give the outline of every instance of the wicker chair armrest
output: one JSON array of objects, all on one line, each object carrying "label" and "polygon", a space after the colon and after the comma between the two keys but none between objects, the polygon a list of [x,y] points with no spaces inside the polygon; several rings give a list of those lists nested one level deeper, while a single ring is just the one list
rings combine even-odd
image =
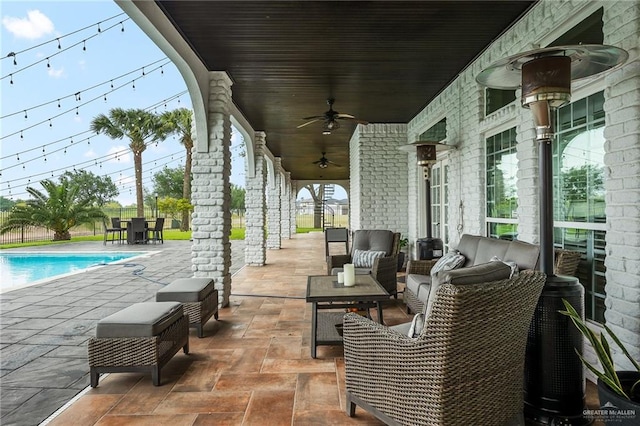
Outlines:
[{"label": "wicker chair armrest", "polygon": [[332,268],[340,268],[344,266],[344,264],[350,263],[351,261],[351,255],[346,254],[348,255],[336,255],[328,256],[327,258],[328,270],[330,274],[330,272]]},{"label": "wicker chair armrest", "polygon": [[408,261],[406,271],[407,274],[412,274],[429,275],[432,267],[434,266],[438,259],[432,259],[430,260],[412,260]]},{"label": "wicker chair armrest", "polygon": [[[391,351],[398,356],[402,356],[406,355],[406,350],[416,346],[417,340],[368,318],[354,313],[346,313],[343,319],[343,339],[345,346],[345,358],[352,355],[356,359],[362,359],[363,356],[371,357],[382,356],[389,356]],[[422,358],[425,354],[419,354]],[[386,365],[389,361],[384,361]]]},{"label": "wicker chair armrest", "polygon": [[397,293],[397,272],[398,264],[397,255],[387,256],[389,257],[376,258],[373,263],[372,272],[373,277],[391,294]]}]

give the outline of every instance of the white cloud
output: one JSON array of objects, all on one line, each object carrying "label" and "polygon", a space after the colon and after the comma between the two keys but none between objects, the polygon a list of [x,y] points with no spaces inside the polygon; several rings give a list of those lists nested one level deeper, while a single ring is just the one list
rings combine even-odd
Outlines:
[{"label": "white cloud", "polygon": [[64,67],[57,69],[55,67],[51,67],[50,69],[49,67],[47,72],[49,76],[55,78],[59,78],[63,76],[64,72]]},{"label": "white cloud", "polygon": [[17,38],[24,38],[32,40],[37,39],[54,32],[54,25],[48,17],[38,10],[29,10],[26,18],[19,18],[7,16],[2,19],[2,23],[7,30]]},{"label": "white cloud", "polygon": [[132,162],[131,153],[129,148],[125,146],[121,145],[122,146],[115,146],[109,149],[107,153],[108,157],[108,162],[118,164],[128,164]]},{"label": "white cloud", "polygon": [[97,155],[93,149],[89,149],[89,150],[85,152],[84,157],[91,158],[95,158]]}]

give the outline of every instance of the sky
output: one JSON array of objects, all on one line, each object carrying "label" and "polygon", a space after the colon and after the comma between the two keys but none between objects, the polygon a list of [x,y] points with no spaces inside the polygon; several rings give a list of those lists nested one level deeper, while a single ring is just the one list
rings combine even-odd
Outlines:
[{"label": "sky", "polygon": [[[191,109],[191,101],[180,73],[166,56],[112,0],[55,1],[1,1],[0,5],[1,28],[0,41],[0,171],[0,195],[14,200],[28,198],[27,185],[41,190],[40,181],[50,179],[56,181],[67,170],[85,170],[100,176],[110,176],[120,191],[117,201],[126,206],[135,202],[133,159],[126,139],[116,140],[90,132],[90,122],[99,114],[108,114],[111,108],[144,109],[159,113],[183,107]],[[153,193],[152,176],[166,167],[173,168],[184,166],[185,150],[176,137],[170,136],[167,140],[148,146],[143,153],[143,186]],[[241,136],[233,139],[231,182],[244,187],[244,160],[237,149]]]}]

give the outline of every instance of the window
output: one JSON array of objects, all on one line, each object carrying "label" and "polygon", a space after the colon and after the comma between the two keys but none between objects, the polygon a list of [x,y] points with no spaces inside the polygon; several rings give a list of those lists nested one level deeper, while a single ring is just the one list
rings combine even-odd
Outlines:
[{"label": "window", "polygon": [[499,89],[485,88],[485,115],[487,116],[496,111],[506,106],[515,101],[516,97],[516,90],[503,90]]},{"label": "window", "polygon": [[489,237],[505,239],[514,239],[517,235],[517,211],[518,203],[516,183],[517,179],[516,136],[516,128],[511,128],[486,139],[486,210],[488,233]]},{"label": "window", "polygon": [[557,129],[553,147],[554,157],[553,167],[554,173],[554,211],[555,221],[554,238],[556,246],[583,252],[583,260],[576,275],[585,289],[585,317],[604,323],[605,271],[605,223],[604,156],[604,96],[602,91],[560,108],[557,112]]}]

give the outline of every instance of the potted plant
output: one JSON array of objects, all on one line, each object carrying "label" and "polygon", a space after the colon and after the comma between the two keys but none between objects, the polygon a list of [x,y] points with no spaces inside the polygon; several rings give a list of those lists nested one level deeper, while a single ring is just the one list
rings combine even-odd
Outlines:
[{"label": "potted plant", "polygon": [[398,266],[397,271],[400,272],[404,266],[405,258],[405,251],[408,245],[408,238],[402,236],[399,242],[398,264]]},{"label": "potted plant", "polygon": [[[599,397],[603,419],[607,425],[638,425],[640,420],[640,366],[637,361],[632,358],[628,351],[616,335],[607,326],[603,325],[604,330],[599,336],[585,324],[581,317],[569,302],[562,300],[566,310],[559,312],[569,317],[584,337],[588,339],[596,354],[598,361],[602,367],[602,371],[598,370],[594,365],[589,362],[576,350],[584,365],[598,377],[597,384]],[[605,336],[605,331],[629,360],[636,371],[624,371],[616,370],[614,364],[608,340]]]}]

